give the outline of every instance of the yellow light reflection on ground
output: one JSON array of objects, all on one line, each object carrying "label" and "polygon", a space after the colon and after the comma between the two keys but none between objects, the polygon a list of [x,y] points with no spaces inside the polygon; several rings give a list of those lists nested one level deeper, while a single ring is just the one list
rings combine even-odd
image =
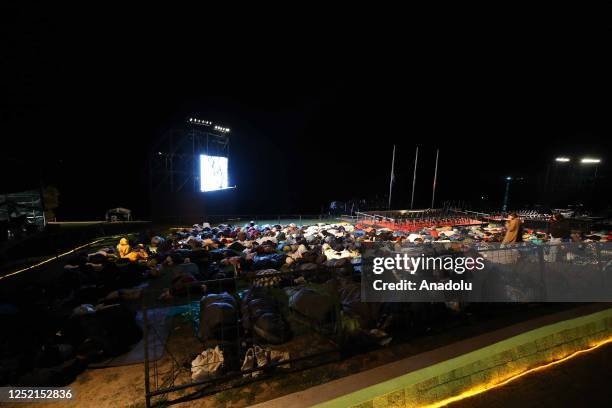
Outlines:
[{"label": "yellow light reflection on ground", "polygon": [[612,337],[596,343],[587,349],[577,351],[561,358],[545,364],[519,372],[499,382],[493,382],[485,383],[461,393],[461,394],[438,401],[434,403],[422,406],[424,408],[435,408],[442,407],[447,405],[491,390],[508,384],[524,376],[535,372],[544,370],[548,368],[562,363],[570,359],[595,350],[604,345],[612,342]]}]

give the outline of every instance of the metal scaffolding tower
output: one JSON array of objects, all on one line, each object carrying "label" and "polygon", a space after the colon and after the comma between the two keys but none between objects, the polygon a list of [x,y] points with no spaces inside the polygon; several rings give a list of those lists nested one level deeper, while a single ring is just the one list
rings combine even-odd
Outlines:
[{"label": "metal scaffolding tower", "polygon": [[229,157],[229,129],[214,125],[210,122],[191,119],[184,124],[174,127],[165,133],[154,146],[150,152],[149,161],[150,190],[152,194],[159,193],[198,192],[200,183],[199,159],[201,154]]}]

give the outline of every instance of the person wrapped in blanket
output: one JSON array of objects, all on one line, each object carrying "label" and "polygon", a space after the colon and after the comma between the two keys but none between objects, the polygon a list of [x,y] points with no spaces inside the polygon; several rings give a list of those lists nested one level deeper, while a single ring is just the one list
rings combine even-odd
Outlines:
[{"label": "person wrapped in blanket", "polygon": [[149,256],[145,249],[144,245],[140,244],[133,248],[130,245],[126,237],[120,239],[120,241],[116,248],[118,256],[123,259],[127,259],[131,262],[135,262],[141,260],[147,260]]},{"label": "person wrapped in blanket", "polygon": [[207,290],[207,286],[199,278],[199,270],[196,264],[192,263],[189,257],[183,258],[179,253],[175,253],[166,257],[161,266],[162,272],[171,273],[172,275],[171,287],[164,289],[159,297],[160,300],[167,300],[177,296],[183,296],[189,294],[197,295],[206,294]]}]

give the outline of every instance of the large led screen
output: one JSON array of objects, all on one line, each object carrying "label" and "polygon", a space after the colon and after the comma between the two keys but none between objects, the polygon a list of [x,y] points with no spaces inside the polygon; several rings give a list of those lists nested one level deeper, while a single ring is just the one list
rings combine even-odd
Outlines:
[{"label": "large led screen", "polygon": [[201,191],[206,192],[224,189],[228,188],[228,158],[219,156],[200,155],[200,175]]}]

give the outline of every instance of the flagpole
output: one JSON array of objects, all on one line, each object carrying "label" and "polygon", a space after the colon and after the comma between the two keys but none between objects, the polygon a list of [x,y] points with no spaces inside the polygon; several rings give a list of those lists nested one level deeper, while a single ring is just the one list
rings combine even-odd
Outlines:
[{"label": "flagpole", "polygon": [[392,162],[391,169],[390,181],[389,192],[389,197],[388,208],[391,209],[392,189],[394,181],[394,169],[395,149],[396,147],[394,143],[393,148]]},{"label": "flagpole", "polygon": [[435,170],[434,173],[433,185],[432,196],[431,207],[433,210],[434,206],[435,194],[437,177],[438,163],[439,153],[439,149],[437,149],[436,152]]},{"label": "flagpole", "polygon": [[417,171],[418,153],[418,145],[416,148],[415,162],[414,167],[413,183],[412,190],[411,205],[411,209],[413,209],[414,199],[415,190],[416,178]]}]

